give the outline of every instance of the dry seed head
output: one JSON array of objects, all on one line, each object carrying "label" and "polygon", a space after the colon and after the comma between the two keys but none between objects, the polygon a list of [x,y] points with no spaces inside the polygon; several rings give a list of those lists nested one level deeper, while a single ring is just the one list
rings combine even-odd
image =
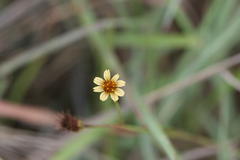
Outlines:
[{"label": "dry seed head", "polygon": [[84,125],[82,121],[76,118],[69,114],[63,114],[61,119],[60,122],[61,128],[66,130],[76,132],[84,128]]}]

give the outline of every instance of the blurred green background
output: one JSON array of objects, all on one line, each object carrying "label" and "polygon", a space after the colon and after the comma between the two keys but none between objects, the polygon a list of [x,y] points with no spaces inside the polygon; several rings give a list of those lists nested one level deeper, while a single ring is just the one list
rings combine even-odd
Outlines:
[{"label": "blurred green background", "polygon": [[[133,135],[120,134],[108,129],[90,129],[81,131],[77,133],[69,133],[71,138],[66,140],[53,151],[47,148],[47,143],[27,150],[20,157],[17,150],[11,150],[6,147],[0,152],[0,156],[5,160],[16,154],[16,160],[28,159],[73,160],[150,160],[170,159],[175,160],[185,159],[212,160],[216,159],[223,160],[240,159],[238,143],[240,139],[239,97],[240,85],[240,70],[239,65],[229,68],[220,63],[240,52],[240,2],[236,0],[33,0],[0,0],[0,93],[2,100],[23,104],[40,105],[57,112],[68,112],[79,118],[88,119],[93,123],[106,124],[116,123],[118,116],[111,100],[103,103],[99,101],[99,95],[92,92],[94,76],[102,76],[104,69],[109,69],[114,73],[120,73],[122,79],[128,83],[125,89],[126,95],[120,100],[125,124],[133,126],[145,126],[150,132]],[[54,137],[63,134],[43,127],[32,126],[5,118],[0,118],[0,125],[30,133],[37,139],[39,135]],[[199,73],[211,71],[213,65],[218,70],[202,79],[198,77]],[[187,84],[181,83],[188,79]],[[32,154],[42,156],[28,156]],[[97,116],[97,120],[92,119]]]}]

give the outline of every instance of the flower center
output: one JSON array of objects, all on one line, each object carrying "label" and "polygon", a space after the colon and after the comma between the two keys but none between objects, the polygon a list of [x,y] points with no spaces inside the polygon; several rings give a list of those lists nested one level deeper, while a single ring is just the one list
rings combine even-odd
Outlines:
[{"label": "flower center", "polygon": [[117,86],[116,82],[109,80],[110,81],[105,81],[103,84],[103,90],[108,93],[112,93],[116,90]]}]

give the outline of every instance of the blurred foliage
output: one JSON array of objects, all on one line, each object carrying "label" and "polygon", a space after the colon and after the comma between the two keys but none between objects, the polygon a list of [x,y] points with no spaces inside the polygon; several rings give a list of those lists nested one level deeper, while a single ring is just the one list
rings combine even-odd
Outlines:
[{"label": "blurred foliage", "polygon": [[[127,82],[126,95],[121,102],[122,106],[129,105],[138,110],[139,115],[132,111],[127,113],[124,118],[125,122],[138,126],[143,125],[148,128],[150,134],[144,133],[128,137],[118,135],[109,130],[101,129],[91,129],[79,133],[49,159],[58,160],[83,159],[132,159],[155,160],[166,156],[171,159],[178,159],[180,155],[197,147],[207,147],[213,145],[220,145],[216,155],[205,158],[224,160],[239,159],[238,148],[233,145],[239,142],[239,92],[219,75],[212,77],[206,81],[190,86],[165,98],[151,105],[145,102],[144,96],[170,83],[180,81],[238,52],[240,39],[240,4],[238,0],[140,0],[101,0],[81,0],[59,1],[39,0],[35,2],[4,0],[0,2],[0,94],[2,99],[19,103],[52,106],[48,108],[61,112],[66,110],[74,115],[87,118],[106,113],[111,109],[112,103],[108,102],[104,103],[99,101],[97,95],[91,93],[93,85],[92,81],[94,76],[102,74],[103,69],[108,68],[122,75]],[[108,116],[101,123],[114,123],[117,119],[115,114]],[[240,72],[239,67],[235,66],[231,71],[238,79]],[[23,124],[13,123],[5,123],[12,127],[21,128]],[[35,132],[48,132],[48,130],[40,129]]]}]

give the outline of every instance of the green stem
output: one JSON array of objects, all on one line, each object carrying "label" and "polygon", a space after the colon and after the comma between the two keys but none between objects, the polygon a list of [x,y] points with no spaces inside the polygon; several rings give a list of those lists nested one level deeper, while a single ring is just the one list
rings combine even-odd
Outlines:
[{"label": "green stem", "polygon": [[119,102],[115,102],[115,106],[117,110],[120,122],[121,123],[123,123],[123,119],[121,111],[121,108]]}]

